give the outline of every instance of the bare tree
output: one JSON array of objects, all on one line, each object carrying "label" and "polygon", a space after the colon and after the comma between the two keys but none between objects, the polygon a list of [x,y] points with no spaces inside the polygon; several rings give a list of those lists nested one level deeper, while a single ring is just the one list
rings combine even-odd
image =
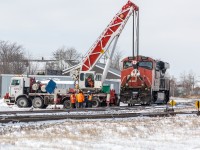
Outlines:
[{"label": "bare tree", "polygon": [[188,83],[190,88],[190,95],[192,95],[193,94],[196,81],[196,77],[194,73],[192,72],[194,71],[190,71],[188,74],[187,79],[188,79]]},{"label": "bare tree", "polygon": [[61,48],[60,48],[53,52],[53,59],[58,60],[57,62],[49,63],[47,64],[47,68],[56,69],[58,69],[62,70],[66,68],[65,64],[68,64],[68,68],[70,66],[72,66],[80,62],[81,56],[81,54],[77,52],[78,51],[74,48],[67,48],[63,47]]},{"label": "bare tree", "polygon": [[46,68],[49,69],[56,70],[57,69],[61,69],[56,67],[58,67],[58,63],[56,62],[47,62],[46,64]]},{"label": "bare tree", "polygon": [[179,96],[179,92],[178,87],[177,83],[178,85],[177,80],[173,75],[170,79],[170,92],[171,96],[175,97],[173,96]]},{"label": "bare tree", "polygon": [[38,69],[39,65],[39,63],[37,62],[29,62],[29,66],[28,70],[29,74],[33,74],[31,75],[37,74]]},{"label": "bare tree", "polygon": [[39,66],[39,62],[36,61],[34,62],[31,61],[33,57],[32,56],[28,51],[27,55],[27,59],[28,57],[27,62],[27,74],[33,75],[37,74],[37,73]]},{"label": "bare tree", "polygon": [[183,89],[184,95],[189,95],[193,94],[194,87],[196,82],[196,78],[194,73],[191,71],[189,73],[185,73],[185,72],[181,74],[180,79],[180,83]]},{"label": "bare tree", "polygon": [[120,67],[120,61],[122,57],[122,52],[120,51],[116,51],[114,54],[111,65],[111,67],[117,69],[117,70],[121,70]]},{"label": "bare tree", "polygon": [[53,57],[57,60],[72,61],[80,61],[81,56],[80,52],[79,54],[75,48],[67,48],[63,47],[59,49],[54,52],[53,53]]},{"label": "bare tree", "polygon": [[20,45],[15,44],[17,43],[11,43],[7,41],[0,41],[0,59],[1,63],[0,64],[0,73],[7,74],[21,74],[25,72],[27,63],[27,59],[25,57],[24,50],[23,52],[23,47]]}]

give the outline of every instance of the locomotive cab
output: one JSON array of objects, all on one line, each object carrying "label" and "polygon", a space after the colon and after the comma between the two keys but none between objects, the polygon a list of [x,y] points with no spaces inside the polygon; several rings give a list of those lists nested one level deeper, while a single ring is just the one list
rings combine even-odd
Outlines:
[{"label": "locomotive cab", "polygon": [[135,57],[128,57],[123,60],[123,69],[121,72],[121,89],[120,100],[125,103],[128,103],[129,105],[142,104],[149,104],[159,102],[167,102],[169,98],[169,86],[168,81],[165,77],[165,73],[168,68],[169,68],[169,64],[161,61],[157,61],[149,57],[139,56]]}]

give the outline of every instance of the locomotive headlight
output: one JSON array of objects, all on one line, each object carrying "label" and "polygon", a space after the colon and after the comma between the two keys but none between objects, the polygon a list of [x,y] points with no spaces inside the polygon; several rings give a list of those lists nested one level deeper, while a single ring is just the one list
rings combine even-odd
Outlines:
[{"label": "locomotive headlight", "polygon": [[134,73],[132,71],[131,73],[131,77],[134,77]]},{"label": "locomotive headlight", "polygon": [[138,70],[137,75],[138,76],[140,76],[140,72]]}]

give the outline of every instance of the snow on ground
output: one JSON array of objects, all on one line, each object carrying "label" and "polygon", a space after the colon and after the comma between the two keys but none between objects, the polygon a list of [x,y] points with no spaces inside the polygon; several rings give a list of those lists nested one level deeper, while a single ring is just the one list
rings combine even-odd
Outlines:
[{"label": "snow on ground", "polygon": [[10,105],[10,106],[5,103],[4,100],[5,99],[0,99],[0,111],[10,111],[23,110],[21,111],[25,110],[29,110],[31,108],[18,108],[17,105]]},{"label": "snow on ground", "polygon": [[16,150],[21,149],[34,149],[32,150],[41,149],[54,149],[58,150],[71,149],[95,149],[99,150],[106,149],[112,149],[119,150],[117,149],[151,150],[175,150],[173,149],[179,150],[200,149],[200,142],[199,144],[200,137],[199,133],[200,127],[200,118],[197,116],[178,116],[180,117],[157,118],[153,118],[143,117],[139,118],[119,119],[93,120],[72,120],[54,121],[35,123],[18,123],[12,124],[0,125],[0,149],[7,149],[5,150],[14,149]]},{"label": "snow on ground", "polygon": [[200,100],[200,99],[192,98],[188,99],[190,98],[180,98],[176,97],[172,97],[169,99],[174,100],[178,103],[192,103],[196,101],[196,100]]},{"label": "snow on ground", "polygon": [[[5,103],[3,99],[0,99],[0,111],[17,111],[17,110],[21,111],[25,110],[23,111],[27,110],[26,111],[31,109],[29,108],[18,108],[18,106],[16,105],[10,105],[10,106]],[[51,105],[46,108],[48,109],[53,109],[54,107],[54,105]],[[61,105],[57,105],[57,107],[61,109],[62,108],[64,107]]]},{"label": "snow on ground", "polygon": [[[73,149],[77,150],[92,149],[98,150],[103,149],[108,150],[112,149],[119,150],[123,149],[146,150],[179,150],[200,149],[200,133],[199,135],[200,127],[200,117],[195,115],[180,115],[173,117],[157,117],[153,118],[147,117],[127,118],[121,119],[107,119],[85,120],[71,120],[49,121],[42,122],[22,123],[18,123],[0,124],[0,149],[13,150],[27,150],[31,149],[35,150],[39,149],[46,150],[56,150]],[[0,100],[0,111],[19,110],[27,110],[25,109],[21,109],[16,106],[9,107]],[[182,99],[174,98],[178,103],[189,103],[193,105],[195,100],[191,99]]]}]

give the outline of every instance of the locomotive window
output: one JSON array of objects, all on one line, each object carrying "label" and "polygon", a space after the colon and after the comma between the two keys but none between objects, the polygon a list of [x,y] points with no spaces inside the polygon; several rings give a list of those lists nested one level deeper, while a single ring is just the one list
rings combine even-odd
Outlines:
[{"label": "locomotive window", "polygon": [[125,62],[124,63],[123,68],[126,69],[132,67],[132,62],[131,61],[127,61]]},{"label": "locomotive window", "polygon": [[149,62],[145,61],[143,62],[139,62],[138,66],[141,67],[148,69],[152,69],[153,67],[153,66],[152,62]]},{"label": "locomotive window", "polygon": [[84,73],[81,73],[80,76],[80,81],[84,81]]},{"label": "locomotive window", "polygon": [[102,76],[103,75],[99,75],[97,74],[95,78],[96,81],[101,81],[102,79],[101,80]]}]

